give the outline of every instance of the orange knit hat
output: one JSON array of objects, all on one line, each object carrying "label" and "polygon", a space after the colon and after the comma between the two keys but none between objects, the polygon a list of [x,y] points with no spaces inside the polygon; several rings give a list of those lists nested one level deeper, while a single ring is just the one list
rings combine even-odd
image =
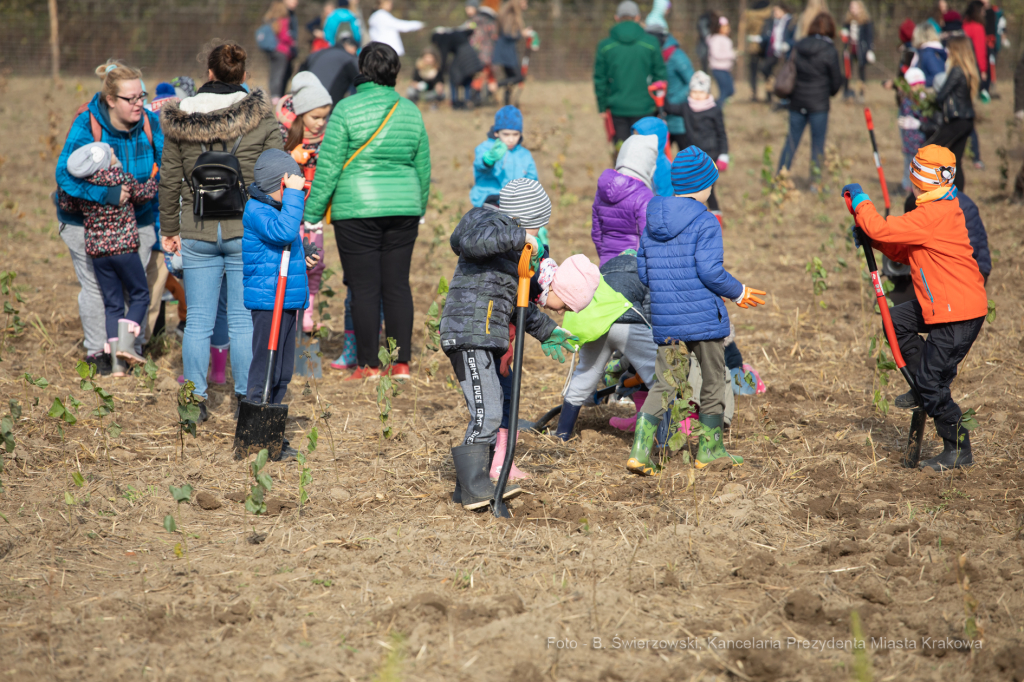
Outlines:
[{"label": "orange knit hat", "polygon": [[929,145],[919,149],[911,163],[911,169],[910,178],[914,185],[924,192],[930,192],[944,186],[951,186],[956,174],[956,157],[948,148],[936,145]]}]

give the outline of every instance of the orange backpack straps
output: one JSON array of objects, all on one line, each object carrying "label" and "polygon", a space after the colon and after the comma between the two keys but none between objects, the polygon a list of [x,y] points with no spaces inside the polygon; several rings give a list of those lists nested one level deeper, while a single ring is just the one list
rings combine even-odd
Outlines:
[{"label": "orange backpack straps", "polygon": [[89,117],[91,131],[95,142],[98,142],[102,141],[102,128],[100,123],[90,110]]}]

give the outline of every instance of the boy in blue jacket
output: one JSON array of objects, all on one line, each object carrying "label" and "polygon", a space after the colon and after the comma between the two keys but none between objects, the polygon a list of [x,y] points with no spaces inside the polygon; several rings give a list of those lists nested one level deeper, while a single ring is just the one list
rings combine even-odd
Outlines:
[{"label": "boy in blue jacket", "polygon": [[531,152],[522,145],[523,121],[522,113],[515,106],[504,106],[496,112],[494,124],[488,134],[488,139],[478,145],[475,150],[474,170],[475,182],[470,195],[471,204],[475,207],[482,207],[489,196],[500,194],[501,190],[512,180],[522,178],[538,180],[537,169]]},{"label": "boy in blue jacket", "polygon": [[702,425],[695,467],[701,468],[722,457],[730,457],[733,465],[740,465],[744,459],[726,452],[722,439],[726,386],[724,340],[729,334],[729,317],[722,299],[729,299],[745,309],[765,302],[757,297],[765,292],[744,286],[723,268],[723,244],[719,223],[705,205],[719,173],[713,160],[696,146],[691,146],[676,155],[671,172],[674,197],[655,197],[648,206],[647,227],[642,235],[637,260],[639,280],[650,288],[650,306],[654,340],[658,347],[655,369],[656,378],[637,420],[634,443],[627,465],[628,470],[641,476],[660,473],[661,466],[651,460],[657,428],[667,408],[677,395],[670,363],[673,350],[692,355],[699,361],[703,378],[700,394],[700,421]]},{"label": "boy in blue jacket", "polygon": [[[288,153],[278,149],[269,149],[260,154],[254,169],[254,181],[249,188],[250,199],[246,204],[243,216],[243,278],[245,307],[251,311],[253,323],[253,351],[246,396],[250,401],[261,402],[266,375],[274,304],[284,248],[291,244],[290,256],[287,264],[287,283],[280,326],[276,365],[273,370],[268,403],[282,404],[293,372],[297,320],[308,304],[309,296],[306,270],[315,266],[320,259],[316,247],[302,241],[300,229],[304,208],[304,179],[300,167]],[[281,460],[292,458],[296,453],[285,440]]]}]

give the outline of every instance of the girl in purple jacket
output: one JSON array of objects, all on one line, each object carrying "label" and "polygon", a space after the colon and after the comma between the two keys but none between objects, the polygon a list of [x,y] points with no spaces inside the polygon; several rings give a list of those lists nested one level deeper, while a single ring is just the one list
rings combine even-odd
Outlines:
[{"label": "girl in purple jacket", "polygon": [[605,170],[600,177],[593,207],[592,237],[598,254],[601,266],[624,251],[638,248],[641,234],[646,226],[646,206],[653,197],[652,184],[658,156],[658,138],[654,135],[633,135],[624,141],[617,158],[615,170]]}]

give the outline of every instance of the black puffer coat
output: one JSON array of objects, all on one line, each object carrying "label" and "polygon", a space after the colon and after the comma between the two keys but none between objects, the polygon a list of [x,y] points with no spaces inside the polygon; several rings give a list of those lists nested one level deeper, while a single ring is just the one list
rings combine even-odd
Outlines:
[{"label": "black puffer coat", "polygon": [[837,50],[832,40],[822,36],[815,35],[804,38],[794,46],[797,75],[794,89],[790,98],[789,109],[795,111],[815,112],[828,111],[830,107],[830,99],[841,89],[845,79]]},{"label": "black puffer coat", "polygon": [[[635,255],[623,254],[609,260],[599,269],[606,283],[614,290],[625,297],[634,306],[620,316],[616,322],[622,324],[649,324],[651,318],[650,309],[650,291],[639,279],[637,267],[637,259]],[[637,311],[644,313],[642,317]]]},{"label": "black puffer coat", "polygon": [[[518,261],[526,242],[526,232],[515,219],[489,208],[474,208],[463,217],[450,238],[451,249],[459,258],[441,319],[440,332],[442,349],[448,355],[465,350],[482,349],[505,353],[509,346],[509,324],[514,309],[518,282]],[[541,341],[547,340],[557,325],[531,303],[527,313],[525,331]]]},{"label": "black puffer coat", "polygon": [[971,119],[975,117],[972,101],[970,85],[965,75],[960,67],[955,66],[950,69],[943,85],[936,93],[936,101],[941,107],[945,121],[947,122],[957,119]]},{"label": "black puffer coat", "polygon": [[728,140],[721,108],[717,105],[704,111],[698,112],[693,111],[687,100],[677,104],[666,103],[663,109],[670,115],[683,116],[686,131],[690,144],[695,145],[716,161],[720,155],[728,154]]}]

